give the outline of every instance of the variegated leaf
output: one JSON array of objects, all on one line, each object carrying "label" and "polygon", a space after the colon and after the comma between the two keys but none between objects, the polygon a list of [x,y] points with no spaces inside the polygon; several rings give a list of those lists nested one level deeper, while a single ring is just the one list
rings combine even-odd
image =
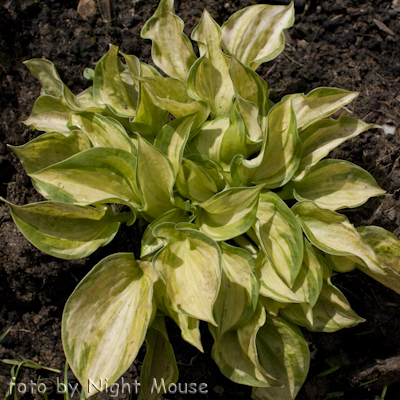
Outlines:
[{"label": "variegated leaf", "polygon": [[146,23],[140,33],[143,38],[152,40],[152,58],[155,64],[168,75],[174,78],[186,81],[191,67],[196,59],[190,40],[183,32],[184,23],[175,13],[173,4],[173,0],[161,0],[155,13]]},{"label": "variegated leaf", "polygon": [[244,64],[251,67],[254,70],[263,62],[269,61],[275,58],[283,51],[285,42],[283,31],[292,26],[294,19],[294,9],[293,2],[286,6],[256,5],[244,8],[231,16],[222,26],[221,46],[223,50],[233,55]]},{"label": "variegated leaf", "polygon": [[267,313],[272,315],[274,316],[278,316],[279,312],[280,309],[286,307],[288,303],[281,302],[273,299],[269,297],[264,297],[264,296],[260,294],[259,298],[259,302],[265,309]]},{"label": "variegated leaf", "polygon": [[367,265],[370,270],[379,275],[384,275],[385,273],[379,264],[374,252],[368,244],[364,242],[354,227],[345,216],[330,210],[320,208],[314,203],[310,201],[302,201],[292,207],[293,213],[298,217],[303,229],[311,243],[323,251],[329,254],[343,256],[353,255],[359,257]]},{"label": "variegated leaf", "polygon": [[22,163],[27,174],[36,172],[51,165],[55,164],[68,158],[73,155],[90,148],[90,143],[84,133],[74,129],[69,135],[56,132],[52,132],[46,133],[21,146],[8,146],[17,156]]},{"label": "variegated leaf", "polygon": [[197,115],[189,115],[189,116],[176,119],[165,125],[158,134],[154,143],[154,146],[165,154],[171,162],[175,178],[180,168],[186,143],[189,137],[190,131],[196,116]]},{"label": "variegated leaf", "polygon": [[315,305],[322,289],[323,279],[323,271],[325,262],[321,253],[316,249],[304,238],[304,254],[302,266],[292,288],[292,289],[297,296],[301,298],[302,302],[306,302],[312,307]]},{"label": "variegated leaf", "polygon": [[287,318],[298,325],[307,327],[309,330],[319,332],[335,332],[344,328],[350,328],[366,320],[357,315],[351,307],[347,300],[340,290],[329,282],[323,283],[322,290],[318,300],[311,310],[309,305],[301,304],[293,304],[284,309],[280,312]]},{"label": "variegated leaf", "polygon": [[260,329],[257,336],[257,345],[260,363],[266,371],[277,377],[284,387],[258,388],[254,388],[252,394],[253,400],[293,400],[296,396],[306,378],[308,372],[310,360],[310,353],[306,342],[299,328],[280,317],[267,316],[267,321]]},{"label": "variegated leaf", "polygon": [[71,113],[74,111],[70,109],[62,98],[58,98],[48,95],[42,95],[36,100],[30,115],[28,119],[22,122],[26,125],[41,131],[50,132],[68,132],[67,124]]},{"label": "variegated leaf", "polygon": [[91,87],[87,90],[76,96],[64,85],[64,93],[63,91],[65,101],[69,108],[70,108],[75,112],[80,112],[84,111],[103,114],[109,114],[116,118],[117,118],[114,113],[110,111],[108,106],[104,104],[99,105],[94,102],[93,95],[93,87]]},{"label": "variegated leaf", "polygon": [[307,303],[313,306],[317,300],[322,287],[323,265],[323,261],[317,251],[310,245],[308,241],[304,240],[304,255],[299,273],[291,289],[282,279],[273,268],[269,259],[261,252],[256,261],[256,268],[260,281],[260,294],[266,297],[282,304],[289,303]]},{"label": "variegated leaf", "polygon": [[54,65],[51,61],[45,59],[37,58],[25,61],[24,64],[30,71],[35,78],[38,79],[42,87],[44,94],[56,97],[61,97],[63,94],[63,84],[61,79]]},{"label": "variegated leaf", "polygon": [[163,246],[163,240],[154,236],[153,233],[153,229],[158,225],[165,222],[179,223],[182,222],[190,222],[191,216],[183,210],[179,208],[175,208],[168,211],[159,217],[149,224],[144,233],[142,238],[141,247],[141,258],[152,254],[158,250]]},{"label": "variegated leaf", "polygon": [[95,74],[93,82],[93,97],[96,104],[101,105],[108,105],[114,114],[120,117],[135,117],[138,103],[138,90],[136,86],[125,81],[121,75],[124,70],[121,62],[118,57],[118,47],[110,45],[110,49],[105,56],[103,56],[97,64],[95,70]]},{"label": "variegated leaf", "polygon": [[178,313],[171,313],[176,315],[171,317],[179,326],[181,330],[181,334],[183,339],[190,344],[195,347],[201,352],[204,353],[203,345],[201,341],[200,324],[200,320],[195,318],[190,317],[183,312]]},{"label": "variegated leaf", "polygon": [[[266,187],[275,188],[283,185],[290,180],[297,168],[302,154],[302,147],[297,132],[297,124],[295,115],[293,111],[292,103],[289,101],[281,101],[272,108],[268,117],[268,129],[266,135],[266,140],[260,155],[260,163],[253,171],[251,175],[251,181],[256,184],[259,183],[266,183]],[[249,166],[253,164],[249,161]]]},{"label": "variegated leaf", "polygon": [[233,99],[234,93],[233,86],[228,73],[228,67],[230,59],[219,50],[219,44],[221,33],[221,29],[205,9],[198,25],[193,31],[191,36],[193,40],[197,42],[199,47],[200,57],[193,65],[190,71],[188,79],[188,94],[195,99],[205,101],[210,105],[211,113],[211,118],[219,117],[230,113],[233,105]]},{"label": "variegated leaf", "polygon": [[268,130],[259,156],[249,161],[244,159],[240,155],[234,158],[231,165],[231,172],[233,180],[242,185],[256,184],[263,183],[268,188],[276,188],[282,186],[290,180],[298,167],[302,152],[302,148],[300,140],[297,133],[296,119],[290,98],[276,104],[271,110],[268,117]]},{"label": "variegated leaf", "polygon": [[263,249],[266,254],[271,261],[273,266],[284,281],[291,288],[295,280],[300,271],[303,259],[303,238],[301,226],[295,216],[282,200],[273,192],[260,193],[258,208],[254,228]]},{"label": "variegated leaf", "polygon": [[196,101],[187,94],[187,87],[185,83],[179,80],[171,78],[166,78],[159,76],[141,78],[142,85],[147,85],[151,92],[159,103],[172,114],[175,118],[179,118],[191,115],[196,114],[195,120],[192,126],[192,131],[194,131],[202,124],[206,121],[210,113],[210,107],[205,101]]},{"label": "variegated leaf", "polygon": [[149,77],[158,76],[162,76],[158,70],[152,66],[143,62],[140,62],[141,74],[142,77]]},{"label": "variegated leaf", "polygon": [[204,203],[200,204],[201,208],[195,222],[199,226],[201,231],[205,233],[216,241],[227,240],[245,233],[252,225],[255,220],[258,206],[258,198],[263,186],[261,185],[250,188],[231,188],[218,193]]},{"label": "variegated leaf", "polygon": [[277,272],[269,258],[268,258],[262,250],[256,258],[256,271],[259,279],[260,285],[259,291],[261,295],[282,303],[300,303],[301,300],[282,279]]},{"label": "variegated leaf", "polygon": [[194,203],[201,203],[209,199],[218,192],[218,187],[214,181],[200,165],[195,162],[188,159],[183,159],[178,175],[177,174],[176,186],[179,192],[184,198],[188,198]]},{"label": "variegated leaf", "polygon": [[276,380],[264,375],[254,364],[249,357],[243,350],[240,345],[237,331],[234,330],[226,332],[221,339],[217,339],[216,328],[210,325],[209,328],[215,340],[211,354],[213,359],[219,368],[222,374],[232,381],[244,385],[260,387],[268,387],[280,384]]},{"label": "variegated leaf", "polygon": [[357,207],[365,203],[371,197],[382,195],[386,192],[379,187],[374,178],[366,171],[360,167],[347,161],[332,159],[328,159],[319,162],[310,168],[301,180],[289,182],[285,187],[280,196],[285,199],[292,198],[292,194],[298,200],[311,200],[320,207],[335,211],[344,208],[352,208]]},{"label": "variegated leaf", "polygon": [[265,134],[262,129],[258,121],[259,111],[256,105],[249,101],[243,99],[237,94],[235,105],[236,112],[241,115],[243,123],[245,127],[246,138],[246,142],[248,149],[248,154],[250,155],[260,150],[262,145]]},{"label": "variegated leaf", "polygon": [[143,135],[148,136],[155,137],[167,121],[169,113],[157,100],[149,88],[140,82],[140,77],[153,76],[160,76],[159,72],[142,63],[141,64],[137,57],[133,55],[129,55],[121,53],[125,59],[130,73],[135,84],[139,89],[139,95],[137,105],[136,115],[134,119],[130,121],[130,129]]},{"label": "variegated leaf", "polygon": [[165,239],[168,243],[153,259],[153,265],[161,274],[166,285],[167,293],[172,309],[178,313],[182,311],[192,317],[216,324],[213,314],[213,307],[217,297],[221,281],[221,255],[218,245],[205,234],[194,229],[189,229],[187,224],[164,223],[156,226],[153,230],[154,236]]},{"label": "variegated leaf", "polygon": [[218,327],[217,331],[220,338],[227,331],[239,328],[249,320],[254,313],[257,304],[258,296],[258,283],[254,271],[255,265],[254,260],[247,251],[236,247],[233,247],[221,242],[220,247],[222,255],[222,279],[221,286],[217,300],[214,307],[214,313]]},{"label": "variegated leaf", "polygon": [[69,128],[76,127],[83,131],[88,137],[94,147],[110,147],[119,148],[132,153],[136,155],[136,150],[124,128],[119,122],[109,117],[98,114],[86,112],[84,112],[77,114],[72,114],[68,123]]},{"label": "variegated leaf", "polygon": [[382,284],[400,294],[400,241],[390,232],[380,227],[374,226],[369,226],[365,227],[358,227],[357,230],[364,241],[369,244],[374,251],[377,259],[381,267],[382,267],[386,275],[377,274],[367,266],[361,264],[357,264],[358,268],[365,273]]},{"label": "variegated leaf", "polygon": [[105,258],[92,269],[80,283],[67,301],[63,314],[62,327],[62,340],[68,363],[81,384],[87,397],[94,395],[98,390],[102,390],[113,383],[127,370],[134,360],[143,342],[152,314],[153,284],[159,278],[150,263],[146,262],[139,264],[131,253],[118,253]]},{"label": "variegated leaf", "polygon": [[254,365],[258,371],[260,371],[266,379],[270,384],[270,386],[280,386],[283,384],[275,378],[275,377],[268,373],[261,365],[259,361],[259,356],[257,348],[257,344],[256,339],[260,328],[265,324],[266,320],[266,315],[264,307],[258,301],[257,307],[253,315],[249,321],[248,321],[237,330],[238,339],[240,346],[242,350],[247,356]]},{"label": "variegated leaf", "polygon": [[[170,384],[177,382],[179,374],[173,348],[169,340],[165,324],[164,317],[156,316],[146,335],[146,355],[143,362],[140,379],[141,390],[138,400],[157,400],[162,393],[157,391],[159,387],[161,390],[168,389]],[[157,389],[152,385],[157,381]]]},{"label": "variegated leaf", "polygon": [[167,295],[165,283],[161,280],[158,280],[155,285],[155,297],[158,310],[165,314],[167,316],[174,320],[181,330],[181,334],[183,339],[190,344],[197,348],[200,352],[204,352],[203,347],[201,342],[201,338],[199,326],[199,319],[190,317],[182,311],[176,312],[172,307]]},{"label": "variegated leaf", "polygon": [[43,94],[58,98],[67,104],[67,107],[74,111],[82,111],[86,110],[94,112],[102,112],[104,107],[98,107],[93,101],[90,90],[86,90],[77,96],[76,97],[62,81],[54,65],[51,61],[44,59],[32,59],[24,62],[35,78],[38,79],[42,86]]},{"label": "variegated leaf", "polygon": [[225,180],[225,175],[220,164],[214,160],[206,156],[199,154],[190,154],[185,157],[189,160],[194,162],[202,168],[214,182],[217,187],[217,191],[222,191],[227,185],[226,178]]},{"label": "variegated leaf", "polygon": [[342,116],[337,120],[333,120],[327,119],[314,122],[299,134],[303,147],[303,154],[298,169],[292,179],[299,180],[303,178],[308,168],[314,165],[323,158],[329,154],[329,152],[344,142],[370,129],[380,127],[377,125],[371,124],[367,124],[360,120],[346,116]]},{"label": "variegated leaf", "polygon": [[223,116],[206,122],[202,125],[199,131],[193,139],[188,143],[188,147],[192,153],[200,154],[211,158],[218,162],[220,161],[220,150],[224,136],[230,126],[230,118],[227,116]]},{"label": "variegated leaf", "polygon": [[[104,105],[100,106],[96,105],[93,98],[93,86],[91,86],[75,96],[69,90],[69,94],[67,97],[64,89],[64,96],[68,106],[76,112],[84,111],[103,114],[111,114],[114,116],[108,109],[108,107]],[[63,88],[66,88],[65,84]]]},{"label": "variegated leaf", "polygon": [[259,75],[250,68],[244,65],[233,56],[230,64],[229,71],[235,90],[237,103],[237,107],[245,123],[251,141],[256,142],[262,140],[267,128],[267,116],[271,107],[268,101],[268,85]]},{"label": "variegated leaf", "polygon": [[236,107],[233,107],[229,119],[229,126],[224,135],[220,144],[219,161],[224,170],[228,172],[230,169],[230,165],[233,159],[237,154],[241,155],[245,158],[247,158],[246,134],[245,130],[245,126],[243,120],[241,116],[237,111]]},{"label": "variegated leaf", "polygon": [[[227,183],[223,175],[221,166],[215,161],[209,157],[198,154],[190,154],[185,158],[184,158],[176,180],[176,186],[182,197],[192,200],[191,206],[193,206],[206,201],[212,197],[216,193],[221,191],[226,187]],[[176,202],[177,198],[175,198],[175,205],[179,206]]]},{"label": "variegated leaf", "polygon": [[[132,79],[136,86],[139,88],[140,84],[140,79],[139,79],[142,75],[146,76],[147,69],[144,67],[142,72],[142,65],[139,59],[134,55],[129,55],[122,52],[119,53],[124,57],[126,64],[127,67]],[[160,76],[160,75],[157,70],[156,75]],[[150,75],[153,76],[153,74]]]},{"label": "variegated leaf", "polygon": [[242,154],[245,158],[247,155],[245,128],[241,117],[234,106],[229,117],[228,115],[205,122],[192,140],[188,142],[187,147],[192,154],[199,154],[211,158],[220,164],[224,171],[229,171],[231,160],[238,154]]},{"label": "variegated leaf", "polygon": [[143,199],[143,206],[141,210],[148,219],[152,220],[160,216],[169,210],[173,209],[173,195],[174,176],[172,164],[161,151],[156,148],[140,136],[138,136],[137,182]]},{"label": "variegated leaf", "polygon": [[322,87],[313,90],[306,95],[302,94],[298,94],[288,95],[283,98],[282,101],[288,100],[290,97],[292,100],[294,109],[297,120],[297,124],[299,131],[303,130],[316,121],[329,116],[352,101],[358,96],[358,92],[351,92],[335,88],[326,88]]},{"label": "variegated leaf", "polygon": [[157,100],[149,88],[142,83],[140,87],[139,102],[136,117],[130,123],[131,130],[144,135],[155,137],[157,134],[167,121],[169,113]]},{"label": "variegated leaf", "polygon": [[118,231],[120,224],[119,216],[114,214],[109,206],[104,206],[103,210],[88,206],[80,206],[49,201],[19,206],[14,205],[1,198],[7,203],[14,221],[26,238],[38,249],[53,256],[64,259],[77,259],[87,257],[100,247],[108,244],[114,237]]},{"label": "variegated leaf", "polygon": [[52,200],[71,203],[89,204],[99,202],[112,202],[130,205],[133,210],[141,207],[141,199],[136,187],[136,157],[130,153],[120,149],[96,147],[83,151],[63,161],[28,175],[39,183],[41,188],[49,195]]}]

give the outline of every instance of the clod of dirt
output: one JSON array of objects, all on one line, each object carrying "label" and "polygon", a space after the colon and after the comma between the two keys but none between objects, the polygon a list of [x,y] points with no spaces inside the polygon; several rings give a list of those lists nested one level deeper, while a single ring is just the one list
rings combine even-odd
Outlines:
[{"label": "clod of dirt", "polygon": [[370,383],[377,387],[382,387],[385,385],[390,385],[400,381],[400,356],[393,357],[383,360],[376,360],[376,364],[371,367],[359,372],[353,380],[354,385],[359,385],[363,382],[375,381]]},{"label": "clod of dirt", "polygon": [[90,19],[91,17],[95,16],[97,12],[97,8],[95,0],[80,0],[77,9],[78,14],[86,21]]}]

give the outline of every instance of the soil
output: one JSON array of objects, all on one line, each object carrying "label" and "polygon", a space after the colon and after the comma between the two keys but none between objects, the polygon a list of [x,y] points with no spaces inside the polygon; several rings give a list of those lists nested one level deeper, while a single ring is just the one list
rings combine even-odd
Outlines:
[{"label": "soil", "polygon": [[[371,200],[361,207],[346,213],[355,225],[379,225],[400,237],[400,1],[364,0],[308,1],[300,0],[296,3],[296,23],[286,34],[287,45],[284,52],[273,61],[262,65],[258,72],[269,84],[271,98],[276,101],[288,93],[307,92],[319,86],[332,86],[360,92],[359,98],[335,116],[346,114],[386,127],[368,131],[332,152],[331,157],[348,160],[368,170],[386,191],[385,195]],[[78,0],[2,0],[0,6],[0,116],[0,195],[14,203],[20,205],[43,200],[33,188],[20,163],[5,144],[22,145],[38,135],[23,124],[40,92],[39,84],[21,63],[27,59],[44,57],[54,62],[64,82],[77,94],[89,85],[82,75],[84,68],[93,67],[111,43],[146,62],[150,62],[150,43],[140,38],[140,29],[157,8],[156,0],[116,0],[111,4],[112,20],[108,23],[98,10],[86,22],[77,12]],[[26,240],[16,227],[5,204],[0,202],[0,332],[12,328],[0,345],[0,359],[30,359],[46,366],[63,370],[65,361],[60,336],[60,328],[63,306],[79,280],[99,261],[107,255],[121,251],[133,251],[138,258],[141,230],[137,228],[122,228],[112,243],[83,260],[63,261],[41,253]],[[310,347],[312,358],[309,376],[297,398],[301,400],[319,400],[337,398],[353,400],[400,399],[400,296],[358,271],[333,276],[334,283],[345,293],[355,311],[367,321],[354,328],[330,334],[304,332]],[[182,341],[174,323],[167,323],[180,369],[180,382],[205,382],[208,388],[208,394],[185,395],[165,395],[170,399],[250,399],[250,388],[232,383],[222,375],[209,356],[213,340],[204,325],[202,331],[205,355]],[[248,0],[217,0],[189,1],[175,2],[176,13],[185,21],[185,33],[189,34],[198,22],[205,7],[221,25],[234,11],[255,3]],[[50,399],[63,398],[55,393],[55,385],[46,378],[56,379],[62,376],[46,371],[22,368],[17,382],[37,382],[41,376],[47,386]],[[138,381],[145,352],[142,348],[137,359],[124,376],[125,382]],[[10,378],[11,366],[0,363],[0,392],[5,394]],[[44,398],[36,393],[18,396],[23,399]],[[317,376],[333,367],[340,367],[325,376]],[[69,372],[70,383],[77,382]],[[119,393],[118,398],[129,398]]]}]

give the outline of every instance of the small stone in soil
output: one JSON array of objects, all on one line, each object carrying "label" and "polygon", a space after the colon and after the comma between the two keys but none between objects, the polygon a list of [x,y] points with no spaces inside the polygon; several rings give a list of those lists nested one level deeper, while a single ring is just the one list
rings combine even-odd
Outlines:
[{"label": "small stone in soil", "polygon": [[396,218],[396,213],[394,209],[393,209],[389,211],[388,214],[388,218],[392,221],[394,221]]}]

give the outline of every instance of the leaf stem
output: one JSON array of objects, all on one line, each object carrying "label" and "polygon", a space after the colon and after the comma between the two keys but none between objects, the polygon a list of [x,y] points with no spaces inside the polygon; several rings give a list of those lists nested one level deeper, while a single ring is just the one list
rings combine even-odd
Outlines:
[{"label": "leaf stem", "polygon": [[260,246],[260,242],[253,228],[250,228],[246,233],[253,242],[258,246]]},{"label": "leaf stem", "polygon": [[285,185],[281,191],[276,193],[282,200],[289,200],[294,199],[293,193],[293,189]]},{"label": "leaf stem", "polygon": [[135,218],[135,216],[133,212],[131,211],[132,212],[127,212],[119,213],[111,217],[110,218],[111,222],[116,222],[125,223]]},{"label": "leaf stem", "polygon": [[255,257],[257,256],[259,252],[256,246],[247,239],[242,235],[242,236],[235,237],[233,240],[242,248],[248,251],[251,255]]}]

